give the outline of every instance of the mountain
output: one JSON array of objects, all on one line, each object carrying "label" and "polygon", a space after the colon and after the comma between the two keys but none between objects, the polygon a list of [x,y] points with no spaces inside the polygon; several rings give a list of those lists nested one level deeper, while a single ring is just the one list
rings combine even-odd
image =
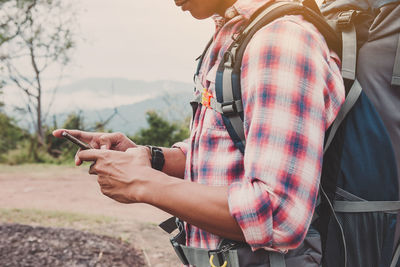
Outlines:
[{"label": "mountain", "polygon": [[[58,89],[54,101],[50,98],[43,99],[45,103],[49,103],[53,101],[52,108],[52,113],[69,112],[80,109],[87,110],[97,110],[107,108],[114,108],[118,106],[132,104],[159,97],[166,94],[170,95],[183,94],[192,92],[193,85],[187,83],[172,81],[154,81],[150,82],[117,78],[91,78],[78,81],[62,87]],[[46,94],[50,97],[52,94]]]},{"label": "mountain", "polygon": [[146,127],[145,113],[150,110],[155,110],[170,120],[181,120],[190,115],[191,109],[189,104],[192,94],[193,87],[191,84],[172,81],[158,81],[150,82],[122,79],[101,78],[103,79],[88,79],[79,81],[60,88],[57,93],[57,99],[53,104],[57,109],[56,117],[58,125],[62,125],[63,122],[70,113],[79,111],[82,113],[86,125],[93,125],[95,122],[104,121],[112,115],[116,113],[108,124],[106,128],[111,130],[131,134],[135,133],[141,128]]},{"label": "mountain", "polygon": [[[145,113],[150,110],[155,110],[160,112],[164,116],[171,120],[181,120],[190,115],[191,109],[189,103],[193,90],[193,85],[188,83],[173,81],[149,81],[132,80],[117,78],[89,78],[68,84],[59,88],[53,96],[52,92],[45,92],[43,100],[43,106],[49,113],[46,123],[51,126],[55,117],[58,125],[61,126],[69,114],[73,112],[83,114],[85,125],[94,125],[95,122],[104,121],[108,118],[117,110],[117,113],[107,126],[107,129],[132,134],[141,128],[146,127]],[[7,95],[6,102],[9,108],[7,112],[18,120],[21,126],[28,128],[29,123],[28,116],[19,114],[12,111],[12,106],[21,105],[21,94],[16,90],[11,90]]]},{"label": "mountain", "polygon": [[[145,117],[146,112],[151,110],[158,111],[163,116],[172,121],[177,120],[181,121],[182,120],[191,114],[191,109],[189,104],[192,93],[186,93],[184,94],[177,94],[171,95],[167,94],[146,100],[138,102],[134,104],[118,106],[114,108],[110,108],[95,110],[82,110],[80,111],[84,119],[85,125],[93,125],[97,122],[105,121],[115,113],[111,121],[107,124],[106,128],[115,131],[122,132],[126,134],[135,134],[139,129],[148,126]],[[55,116],[59,125],[62,125],[69,113],[60,113]]]}]

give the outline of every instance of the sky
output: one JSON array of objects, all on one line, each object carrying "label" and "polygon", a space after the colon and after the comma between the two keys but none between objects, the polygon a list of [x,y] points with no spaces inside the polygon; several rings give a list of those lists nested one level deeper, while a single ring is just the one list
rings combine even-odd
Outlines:
[{"label": "sky", "polygon": [[70,64],[64,71],[64,83],[69,83],[81,79],[91,77],[116,77],[137,80],[171,80],[191,82],[195,66],[194,60],[200,53],[213,33],[214,27],[211,19],[199,21],[191,17],[188,12],[182,12],[179,7],[176,7],[173,0],[82,0],[77,1],[78,9],[78,42]]},{"label": "sky", "polygon": [[[180,8],[176,7],[173,0],[69,0],[76,11],[75,47],[73,51],[70,63],[63,69],[61,82],[59,78],[60,70],[57,66],[47,69],[43,76],[45,93],[43,98],[44,106],[51,106],[50,112],[63,112],[63,107],[72,101],[82,108],[92,108],[106,107],[98,98],[105,96],[89,97],[93,103],[82,106],[78,100],[87,99],[84,94],[66,95],[58,95],[53,99],[53,87],[58,86],[69,85],[81,80],[92,78],[119,78],[149,81],[168,80],[192,83],[196,64],[195,60],[202,52],[214,32],[214,24],[212,19],[202,20],[196,20],[187,12],[183,12]],[[15,105],[21,106],[21,99],[25,98],[23,92],[13,87],[4,87],[4,95],[0,96],[0,101],[6,102],[6,110],[11,111]],[[140,96],[133,96],[129,99],[124,99],[115,104],[124,104],[137,102]],[[24,63],[22,67],[22,72],[31,73],[31,65]],[[55,105],[49,104],[55,100]]]}]

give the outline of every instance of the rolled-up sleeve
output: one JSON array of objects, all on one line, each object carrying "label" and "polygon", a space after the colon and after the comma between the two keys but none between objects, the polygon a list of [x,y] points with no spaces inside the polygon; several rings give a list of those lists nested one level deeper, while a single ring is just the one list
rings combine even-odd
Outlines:
[{"label": "rolled-up sleeve", "polygon": [[183,152],[185,156],[187,156],[189,145],[189,139],[186,139],[180,142],[175,143],[172,147],[173,148],[178,148]]},{"label": "rolled-up sleeve", "polygon": [[246,146],[244,157],[245,179],[230,185],[229,192],[229,206],[232,216],[236,219],[244,234],[246,241],[254,250],[260,248],[279,250],[283,251],[297,247],[303,240],[310,224],[317,196],[322,165],[324,133],[334,119],[344,99],[344,89],[337,56],[330,52],[322,37],[310,23],[298,24],[299,19],[293,20],[289,16],[277,20],[256,33],[246,49],[242,65],[241,81],[244,111]]}]

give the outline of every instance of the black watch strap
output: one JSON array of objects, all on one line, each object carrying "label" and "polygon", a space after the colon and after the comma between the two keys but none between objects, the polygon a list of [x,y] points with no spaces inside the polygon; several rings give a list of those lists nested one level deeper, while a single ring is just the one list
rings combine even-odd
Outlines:
[{"label": "black watch strap", "polygon": [[162,149],[158,147],[146,145],[149,147],[151,155],[151,164],[152,168],[153,168],[160,171],[163,169],[165,161],[164,155]]}]

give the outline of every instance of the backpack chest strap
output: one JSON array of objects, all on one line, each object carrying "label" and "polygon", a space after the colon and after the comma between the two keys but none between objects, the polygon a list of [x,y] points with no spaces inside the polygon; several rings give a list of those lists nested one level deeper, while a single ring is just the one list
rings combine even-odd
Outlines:
[{"label": "backpack chest strap", "polygon": [[198,92],[193,98],[191,102],[191,103],[195,103],[200,104],[206,108],[210,108],[215,111],[225,116],[229,116],[230,114],[234,114],[238,112],[243,112],[243,108],[242,101],[240,100],[233,100],[229,102],[220,103],[205,89],[204,88],[202,93]]},{"label": "backpack chest strap", "polygon": [[[163,230],[170,234],[178,229],[178,234],[170,239],[172,245],[179,258],[184,265],[192,265],[198,267],[238,267],[242,266],[240,263],[240,257],[248,257],[248,252],[244,254],[243,249],[246,251],[252,251],[243,244],[239,242],[224,240],[228,242],[221,241],[217,248],[212,250],[201,248],[186,246],[186,235],[185,228],[182,221],[176,217],[172,217],[159,225]],[[262,261],[266,266],[271,267],[286,267],[285,259],[283,253],[269,251],[268,254],[269,262]]]}]

